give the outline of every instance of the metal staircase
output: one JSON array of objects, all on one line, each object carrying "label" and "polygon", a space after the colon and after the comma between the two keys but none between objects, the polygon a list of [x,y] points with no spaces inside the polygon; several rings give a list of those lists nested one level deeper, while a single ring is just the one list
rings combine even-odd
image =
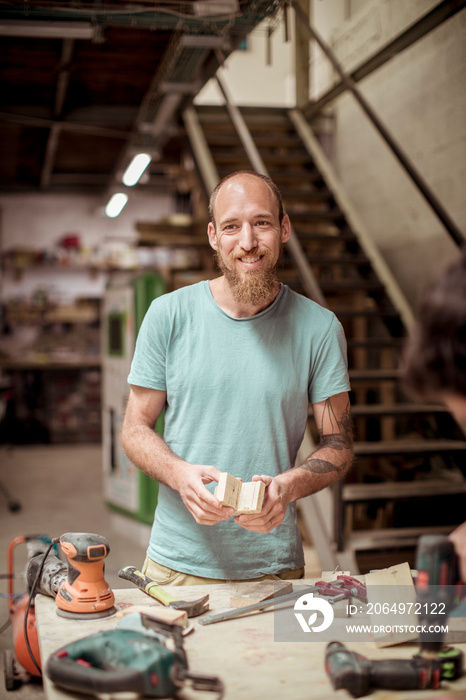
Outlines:
[{"label": "metal staircase", "polygon": [[[299,506],[324,569],[335,565],[363,572],[376,565],[389,565],[391,555],[399,562],[400,553],[410,561],[418,535],[426,531],[448,531],[464,519],[464,494],[466,490],[466,444],[463,434],[447,411],[440,406],[419,405],[409,400],[400,386],[397,366],[403,339],[412,321],[412,313],[395,281],[348,201],[318,142],[300,113],[280,109],[244,108],[240,110],[247,136],[239,134],[226,107],[198,107],[190,113],[197,130],[196,149],[201,141],[206,145],[207,171],[221,177],[237,169],[257,169],[257,161],[279,187],[299,245],[309,270],[309,278],[317,288],[317,300],[334,311],[344,327],[348,344],[348,358],[352,388],[351,399],[355,431],[355,464],[345,482],[303,500]],[[287,247],[279,278],[296,291],[313,296],[296,263],[296,254]],[[309,415],[309,447],[319,439],[311,414]],[[256,149],[255,159],[246,145],[251,137]],[[196,161],[202,172],[206,170],[197,153]]]}]

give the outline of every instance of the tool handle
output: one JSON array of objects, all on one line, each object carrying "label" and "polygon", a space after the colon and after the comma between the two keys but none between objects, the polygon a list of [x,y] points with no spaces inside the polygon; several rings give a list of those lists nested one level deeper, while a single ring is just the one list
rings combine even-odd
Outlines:
[{"label": "tool handle", "polygon": [[435,660],[428,661],[420,658],[414,658],[412,659],[397,659],[375,660],[371,662],[370,677],[370,684],[374,687],[395,690],[408,690],[433,688],[434,689],[438,688],[441,680],[441,664]]},{"label": "tool handle", "polygon": [[118,576],[133,583],[141,590],[156,600],[167,606],[176,601],[177,599],[168,593],[154,581],[145,575],[134,566],[126,566],[119,569]]},{"label": "tool handle", "polygon": [[210,675],[195,673],[192,672],[187,669],[179,669],[178,678],[181,682],[186,683],[186,681],[190,681],[191,687],[194,690],[212,692],[217,692],[217,700],[222,700],[224,693],[224,687],[223,683],[219,677]]},{"label": "tool handle", "polygon": [[57,653],[50,656],[46,665],[46,674],[54,684],[62,688],[75,692],[95,695],[101,693],[133,692],[143,695],[145,691],[144,679],[141,671],[133,668],[123,669],[104,669],[81,663],[70,658],[61,658]]}]

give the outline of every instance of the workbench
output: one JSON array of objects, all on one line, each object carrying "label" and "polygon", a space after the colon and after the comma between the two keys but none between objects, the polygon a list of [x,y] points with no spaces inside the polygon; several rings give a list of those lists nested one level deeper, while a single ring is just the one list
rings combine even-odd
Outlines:
[{"label": "workbench", "polygon": [[[344,690],[334,691],[327,677],[324,666],[324,656],[327,642],[310,641],[294,642],[274,642],[274,611],[270,610],[206,626],[199,625],[196,618],[191,618],[195,629],[183,639],[191,671],[220,676],[225,686],[224,700],[255,700],[259,698],[270,700],[328,700],[332,698],[349,700],[351,696]],[[38,594],[36,600],[36,615],[43,668],[49,655],[65,644],[102,630],[112,629],[116,622],[115,616],[98,620],[70,620],[57,616],[55,600]],[[194,600],[207,592],[210,596],[210,609],[207,615],[229,609],[231,595],[246,595],[251,584],[243,583],[232,583],[206,586],[164,587],[168,592],[187,600]],[[381,700],[411,700],[453,697],[466,698],[466,676],[449,685],[444,683],[442,691],[396,691],[379,690],[366,697]],[[371,642],[345,642],[349,648],[372,659],[411,658],[419,649],[413,642],[381,649]],[[116,607],[123,610],[133,605],[158,605],[138,588],[114,589]],[[47,700],[83,700],[84,696],[59,690],[45,676],[44,687]],[[214,693],[198,692],[186,688],[177,697],[204,700],[217,698]],[[299,581],[299,585],[312,585],[314,580]],[[466,644],[454,644],[466,652]]]}]

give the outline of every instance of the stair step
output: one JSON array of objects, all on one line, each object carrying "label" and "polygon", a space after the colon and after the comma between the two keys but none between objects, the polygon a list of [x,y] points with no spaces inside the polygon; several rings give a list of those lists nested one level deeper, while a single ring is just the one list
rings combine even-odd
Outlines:
[{"label": "stair step", "polygon": [[448,409],[444,406],[440,405],[409,403],[400,403],[391,405],[375,404],[360,404],[351,406],[351,413],[353,417],[362,416],[395,415],[425,414],[438,413],[449,413]]},{"label": "stair step", "polygon": [[[283,154],[268,154],[266,165],[271,164],[282,167],[289,165],[292,167],[299,163],[305,163],[309,162],[309,155],[300,153],[291,155]],[[243,160],[246,158],[245,154],[239,151],[223,150],[224,149],[215,151],[215,160],[224,164],[229,163],[237,163],[239,159]],[[302,172],[300,177],[303,177]]]},{"label": "stair step", "polygon": [[307,259],[310,264],[321,265],[370,265],[370,261],[363,255],[359,255],[343,254],[338,256],[311,254],[307,254]]},{"label": "stair step", "polygon": [[272,168],[269,169],[269,175],[273,181],[277,184],[281,192],[284,183],[302,184],[305,183],[322,181],[322,176],[312,164],[309,160],[308,166],[305,170],[301,169],[294,170],[290,169],[282,170],[276,170]]},{"label": "stair step", "polygon": [[[254,138],[254,142],[259,149],[271,149],[275,150],[282,149],[290,149],[298,150],[301,154],[303,151],[302,144],[299,137],[291,135],[281,135],[278,137],[272,133],[259,135]],[[209,130],[206,136],[208,142],[211,147],[227,147],[238,148],[238,137],[234,132],[228,133],[223,131],[217,132]],[[309,161],[310,157],[308,154],[307,158]]]},{"label": "stair step", "polygon": [[[310,188],[308,183],[302,183],[302,187],[282,187],[281,190],[282,198],[285,204],[291,200],[299,200],[307,203],[315,197],[322,200],[333,199],[333,195],[326,187]],[[287,207],[287,212],[291,208]]]},{"label": "stair step", "polygon": [[435,526],[397,528],[390,528],[375,530],[359,530],[354,531],[345,538],[345,547],[355,552],[359,551],[412,548],[416,547],[420,536],[428,534],[448,534],[455,528],[456,524],[446,526]]},{"label": "stair step", "polygon": [[395,347],[399,348],[403,346],[404,342],[404,338],[398,338],[389,337],[385,338],[370,338],[363,340],[352,340],[348,337],[347,342],[348,348],[366,348]]},{"label": "stair step", "polygon": [[395,380],[399,380],[401,376],[401,373],[399,369],[349,369],[350,381],[372,381]]},{"label": "stair step", "polygon": [[[317,279],[320,288],[324,294],[347,292],[356,290],[375,291],[382,291],[383,287],[378,281],[364,280],[339,280]],[[293,269],[283,270],[278,270],[278,277],[281,282],[290,286],[297,285],[300,283],[300,279],[299,272]]]},{"label": "stair step", "polygon": [[338,318],[350,318],[354,317],[375,318],[383,317],[384,318],[399,318],[399,312],[394,309],[384,309],[380,307],[376,309],[368,309],[346,308],[337,307],[331,306],[332,310]]},{"label": "stair step", "polygon": [[354,442],[354,449],[355,455],[359,457],[366,456],[374,456],[435,454],[459,452],[466,452],[466,441],[458,440],[431,439],[419,440],[412,440],[398,439],[400,440],[365,442]]},{"label": "stair step", "polygon": [[344,214],[337,208],[335,207],[330,209],[320,211],[313,209],[309,209],[305,211],[295,211],[294,213],[288,210],[291,222],[295,227],[299,227],[300,224],[315,220],[316,219],[322,219],[331,221],[344,219]]},{"label": "stair step", "polygon": [[[296,234],[302,243],[316,242],[317,243],[324,243],[330,245],[337,243],[346,242],[357,242],[357,237],[349,230],[344,227],[334,234],[320,232],[315,230],[307,231],[301,228],[296,230]],[[302,221],[300,225],[302,228]]]},{"label": "stair step", "polygon": [[[274,170],[270,168],[268,169],[270,177],[277,185],[281,191],[283,188],[282,183],[288,182],[294,185],[297,183],[304,183],[310,185],[321,182],[321,176],[319,172],[310,167],[309,169],[294,172],[290,169]],[[223,159],[214,154],[214,158],[220,179],[232,172],[228,159]],[[251,165],[245,155],[239,165],[245,169],[251,169]],[[240,162],[238,158],[234,163]]]},{"label": "stair step", "polygon": [[342,491],[342,498],[345,503],[350,503],[363,502],[371,500],[393,500],[405,498],[426,497],[441,495],[453,495],[466,493],[466,482],[460,483],[437,479],[432,480],[405,482],[394,482],[351,484],[344,485]]},{"label": "stair step", "polygon": [[239,163],[243,167],[246,161],[248,169],[250,169],[250,165],[248,160],[245,154],[238,151],[230,151],[226,152],[216,152],[215,159],[220,167],[223,165],[232,165],[236,167]]},{"label": "stair step", "polygon": [[319,286],[324,293],[344,292],[360,290],[369,291],[383,291],[384,289],[383,285],[378,280],[359,280],[345,280],[333,281],[323,280],[319,281]]}]

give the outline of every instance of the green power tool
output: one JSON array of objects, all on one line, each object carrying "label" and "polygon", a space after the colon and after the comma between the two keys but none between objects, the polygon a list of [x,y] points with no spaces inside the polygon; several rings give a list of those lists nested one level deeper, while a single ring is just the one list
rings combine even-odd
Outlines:
[{"label": "green power tool", "polygon": [[92,695],[108,694],[128,692],[141,697],[164,698],[171,697],[188,683],[195,690],[216,692],[219,699],[223,696],[223,684],[218,677],[189,672],[187,657],[183,646],[181,626],[161,622],[141,613],[133,613],[123,618],[115,629],[99,632],[78,640],[60,648],[49,657],[45,670],[47,675],[54,684],[66,690]]}]

